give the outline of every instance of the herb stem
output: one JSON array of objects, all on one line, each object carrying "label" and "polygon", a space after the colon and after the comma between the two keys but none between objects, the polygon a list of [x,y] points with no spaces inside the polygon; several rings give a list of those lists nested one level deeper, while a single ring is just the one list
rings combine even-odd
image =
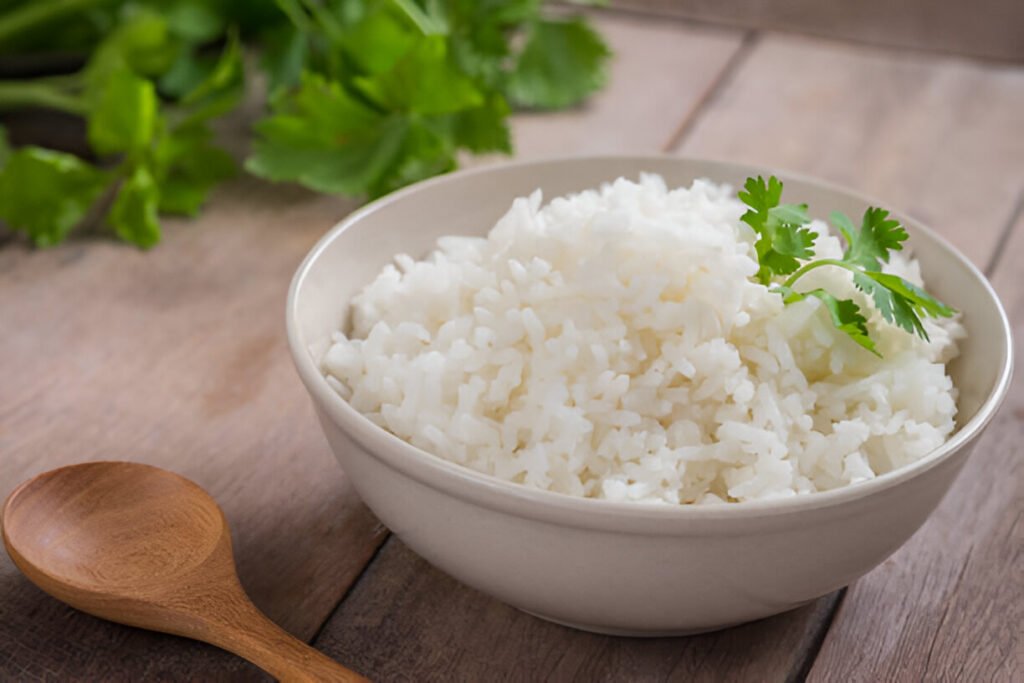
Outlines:
[{"label": "herb stem", "polygon": [[297,29],[304,33],[310,34],[315,32],[315,28],[309,16],[297,0],[276,0],[275,4],[288,18]]},{"label": "herb stem", "polygon": [[315,22],[324,30],[328,38],[334,41],[342,40],[344,35],[344,28],[337,18],[320,3],[312,0],[303,0],[303,3]]},{"label": "herb stem", "polygon": [[87,105],[82,98],[67,94],[47,84],[33,81],[7,81],[0,83],[0,111],[29,107],[38,107],[57,110],[80,115],[86,114]]},{"label": "herb stem", "polygon": [[857,274],[862,272],[859,268],[846,262],[835,259],[819,259],[805,264],[786,279],[783,283],[783,287],[792,287],[797,280],[810,271],[823,266],[834,266],[843,268]]},{"label": "herb stem", "polygon": [[29,81],[20,81],[34,83],[60,89],[65,89],[71,91],[75,91],[83,89],[85,85],[82,70],[73,73],[42,76],[33,78]]},{"label": "herb stem", "polygon": [[8,41],[15,35],[37,27],[64,16],[78,12],[89,7],[106,3],[111,0],[47,0],[27,3],[20,7],[7,13],[0,17],[0,44]]},{"label": "herb stem", "polygon": [[429,35],[442,33],[436,21],[425,13],[416,3],[411,0],[393,0],[393,4],[403,11],[408,18],[417,26],[424,35]]}]

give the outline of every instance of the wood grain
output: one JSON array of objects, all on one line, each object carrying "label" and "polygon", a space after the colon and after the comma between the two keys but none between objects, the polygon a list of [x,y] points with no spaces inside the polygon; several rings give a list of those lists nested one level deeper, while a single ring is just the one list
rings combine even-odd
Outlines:
[{"label": "wood grain", "polygon": [[[349,203],[293,190],[268,191],[266,184],[242,179],[224,188],[201,218],[193,222],[169,221],[165,243],[148,253],[99,240],[80,240],[51,251],[34,252],[12,244],[0,250],[0,349],[4,379],[0,388],[0,496],[5,496],[22,480],[52,467],[85,460],[128,459],[164,467],[195,480],[218,500],[231,524],[241,580],[254,602],[288,632],[309,639],[387,534],[360,502],[332,457],[288,357],[283,330],[284,295],[293,270],[317,237],[352,207]],[[20,575],[4,554],[0,559],[0,678],[108,678],[253,676],[232,657],[185,641],[147,634],[84,617],[47,598]]]},{"label": "wood grain", "polygon": [[139,463],[106,461],[77,464],[50,470],[20,485],[6,501],[3,510],[3,542],[12,560],[31,581],[51,595],[84,612],[122,624],[184,636],[214,644],[244,658],[283,681],[356,683],[366,680],[283,630],[259,611],[244,592],[237,577],[227,522],[217,503],[194,482],[166,470]]},{"label": "wood grain", "polygon": [[880,45],[897,46],[1007,60],[1024,61],[1024,42],[1020,30],[1024,24],[1024,4],[1016,0],[976,0],[970,3],[959,0],[861,0],[855,2],[822,2],[818,0],[634,0],[614,0],[613,7],[724,24],[733,27],[790,31]]},{"label": "wood grain", "polygon": [[316,644],[320,649],[344,661],[376,681],[645,681],[722,681],[783,680],[788,672],[798,669],[822,617],[832,610],[834,596],[780,616],[732,629],[688,638],[633,639],[596,635],[545,622],[485,596],[433,568],[393,537],[334,615]]},{"label": "wood grain", "polygon": [[1019,263],[1024,262],[1024,215],[1019,216],[993,280],[1013,323],[1017,363],[1013,383],[1003,408],[985,434],[948,495],[921,531],[878,569],[853,585],[837,614],[809,677],[811,681],[876,681],[881,680],[992,681],[1012,682],[1024,680],[1024,469],[1024,364],[1020,362],[1024,349],[1024,290]]},{"label": "wood grain", "polygon": [[728,83],[704,110],[677,150],[681,153],[756,163],[803,173],[853,187],[914,216],[946,236],[978,265],[985,266],[1005,223],[1010,219],[1024,176],[1024,69],[984,65],[953,58],[930,58],[912,53],[863,48],[810,39],[768,35],[761,39]]},{"label": "wood grain", "polygon": [[693,110],[712,87],[742,42],[742,34],[734,31],[709,29],[696,30],[676,22],[662,22],[599,14],[593,20],[616,54],[610,65],[608,85],[581,107],[557,112],[520,113],[514,117],[513,126],[517,158],[529,158],[578,153],[627,153],[661,150],[672,137],[677,127]]}]

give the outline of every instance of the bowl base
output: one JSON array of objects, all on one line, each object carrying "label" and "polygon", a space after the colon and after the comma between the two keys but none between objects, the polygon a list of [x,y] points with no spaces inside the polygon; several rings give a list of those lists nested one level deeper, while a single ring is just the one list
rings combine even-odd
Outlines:
[{"label": "bowl base", "polygon": [[703,628],[689,629],[670,629],[664,630],[654,629],[650,630],[642,629],[626,629],[589,624],[570,622],[521,608],[521,611],[535,617],[570,628],[597,634],[623,637],[646,638],[693,636],[722,630],[736,626],[746,622],[737,622]]}]

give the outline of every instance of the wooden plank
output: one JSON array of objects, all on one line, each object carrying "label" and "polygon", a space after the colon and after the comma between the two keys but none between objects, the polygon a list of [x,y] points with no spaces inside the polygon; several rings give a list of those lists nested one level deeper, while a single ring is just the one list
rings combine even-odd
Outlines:
[{"label": "wooden plank", "polygon": [[1017,362],[1013,383],[1003,408],[985,434],[948,495],[922,530],[878,569],[851,587],[809,676],[811,681],[931,680],[936,681],[1024,681],[1024,570],[1024,449],[1024,365],[1019,360],[1024,352],[1024,283],[1020,276],[1020,264],[1024,259],[1024,214],[1018,217],[1010,241],[1000,259],[994,282],[1014,325]]},{"label": "wooden plank", "polygon": [[617,15],[597,14],[592,18],[614,51],[607,87],[579,108],[555,112],[519,113],[513,123],[517,158],[531,158],[578,153],[630,153],[661,150],[672,138],[678,126],[716,83],[719,76],[741,44],[743,34],[733,31],[709,29],[693,30],[676,22],[658,22]]},{"label": "wooden plank", "polygon": [[631,639],[591,634],[543,621],[489,598],[434,569],[393,537],[334,615],[316,645],[379,682],[405,680],[428,681],[717,681],[784,680],[786,673],[800,668],[808,642],[815,637],[816,626],[832,609],[834,597],[779,616],[732,629],[688,638]]},{"label": "wooden plank", "polygon": [[[130,459],[162,466],[195,479],[220,502],[231,525],[241,579],[256,603],[285,628],[308,640],[383,540],[386,532],[359,502],[329,450],[287,353],[283,326],[284,295],[293,270],[320,234],[349,210],[352,204],[299,191],[268,192],[265,184],[244,179],[221,190],[210,209],[195,223],[171,222],[165,243],[148,253],[100,240],[79,240],[53,251],[33,252],[12,244],[0,251],[0,349],[4,379],[0,387],[0,498],[25,478],[62,464],[95,459]],[[16,571],[4,552],[0,556],[0,679],[46,677],[67,678],[218,677],[248,670],[230,656],[177,639],[159,637],[84,617],[43,595]]]},{"label": "wooden plank", "polygon": [[1024,41],[1019,28],[1024,24],[1024,4],[1016,0],[976,0],[970,3],[959,0],[860,0],[856,2],[822,2],[816,0],[664,0],[614,0],[613,7],[718,23],[733,27],[789,31],[880,45],[904,47],[1006,60],[1024,61]]},{"label": "wooden plank", "polygon": [[984,65],[951,58],[928,58],[912,53],[862,48],[817,40],[771,35],[764,37],[687,134],[678,152],[744,161],[810,174],[858,189],[895,208],[906,211],[945,235],[977,264],[985,265],[1002,227],[1009,220],[1019,188],[1024,182],[1024,69]]}]

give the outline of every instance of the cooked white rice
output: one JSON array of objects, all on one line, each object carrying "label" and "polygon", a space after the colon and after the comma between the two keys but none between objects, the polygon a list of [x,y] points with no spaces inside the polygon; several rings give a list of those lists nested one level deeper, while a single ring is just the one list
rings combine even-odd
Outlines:
[{"label": "cooked white rice", "polygon": [[[660,176],[645,175],[636,183],[624,179],[541,206],[541,192],[517,200],[486,238],[444,237],[424,261],[402,254],[353,300],[351,331],[337,334],[321,365],[333,387],[357,410],[382,427],[430,453],[505,480],[575,496],[675,504],[735,502],[810,493],[861,482],[915,461],[942,444],[954,429],[956,390],[943,365],[954,356],[965,330],[956,319],[925,321],[930,344],[884,322],[867,297],[855,289],[847,270],[817,268],[800,281],[799,289],[823,287],[874,312],[869,323],[883,360],[870,354],[837,330],[816,298],[785,307],[779,296],[751,279],[757,269],[753,232],[738,219],[745,210],[731,188],[704,181],[670,192]],[[887,270],[922,285],[917,262],[896,253]],[[816,221],[818,256],[841,257],[841,243]]]}]

